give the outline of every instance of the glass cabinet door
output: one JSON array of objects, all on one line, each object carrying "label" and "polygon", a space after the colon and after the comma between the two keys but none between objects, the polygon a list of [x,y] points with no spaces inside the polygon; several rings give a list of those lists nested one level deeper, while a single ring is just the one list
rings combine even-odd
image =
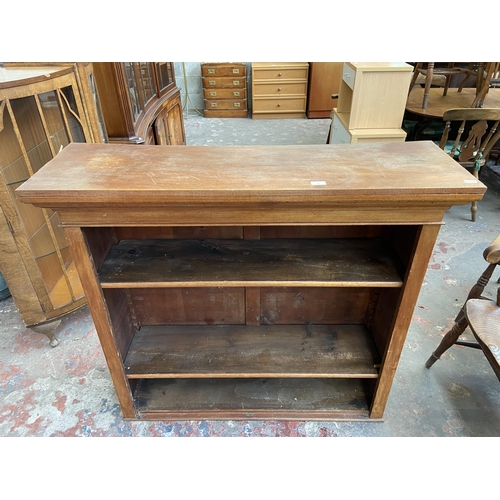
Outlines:
[{"label": "glass cabinet door", "polygon": [[126,85],[132,113],[133,121],[135,122],[139,116],[143,109],[143,104],[140,99],[139,89],[138,84],[139,79],[137,77],[136,73],[135,64],[130,62],[124,62],[122,64],[124,72],[125,80]]},{"label": "glass cabinet door", "polygon": [[144,106],[147,104],[152,97],[156,96],[156,91],[154,81],[153,72],[153,68],[152,63],[145,62],[137,63],[139,67],[140,79],[142,91]]},{"label": "glass cabinet door", "polygon": [[95,78],[93,72],[88,75],[88,82],[90,91],[96,111],[97,115],[97,125],[100,132],[100,140],[104,142],[108,142],[108,138],[103,115],[100,101],[96,86]]},{"label": "glass cabinet door", "polygon": [[18,220],[25,234],[30,249],[48,296],[51,307],[56,309],[67,305],[85,296],[72,261],[63,231],[59,226],[58,214],[47,209],[40,209],[24,203],[20,203],[15,192],[18,187],[50,160],[63,148],[71,142],[85,142],[85,136],[72,85],[63,88],[29,96],[2,101],[0,123],[0,170],[3,182],[6,187],[17,213]]},{"label": "glass cabinet door", "polygon": [[172,84],[174,83],[174,80],[172,68],[172,62],[157,62],[156,65],[159,84],[159,88],[160,92],[164,90]]}]

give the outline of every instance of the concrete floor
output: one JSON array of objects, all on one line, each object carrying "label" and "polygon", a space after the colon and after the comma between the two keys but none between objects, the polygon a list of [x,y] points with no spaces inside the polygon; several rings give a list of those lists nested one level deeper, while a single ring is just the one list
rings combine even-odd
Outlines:
[{"label": "concrete floor", "polygon": [[[470,222],[469,206],[454,207],[447,214],[430,262],[390,395],[383,422],[227,421],[149,422],[128,422],[123,420],[111,380],[88,309],[83,309],[64,319],[58,331],[59,346],[51,349],[47,338],[26,328],[21,320],[11,297],[0,302],[0,436],[388,436],[500,436],[500,385],[481,352],[463,347],[453,347],[428,371],[423,365],[453,321],[470,287],[485,267],[482,252],[500,231],[500,177],[498,168],[487,168],[482,179],[489,188],[480,204],[476,223]],[[207,119],[194,115],[184,120],[188,145],[317,144],[326,143],[330,120],[287,120]],[[494,296],[497,284],[491,282],[485,295]]]}]

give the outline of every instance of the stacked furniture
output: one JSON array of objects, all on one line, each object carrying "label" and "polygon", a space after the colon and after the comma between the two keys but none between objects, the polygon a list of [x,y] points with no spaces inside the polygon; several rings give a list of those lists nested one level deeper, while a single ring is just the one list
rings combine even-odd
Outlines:
[{"label": "stacked furniture", "polygon": [[180,94],[180,90],[176,85],[173,62],[94,62],[96,80],[101,102],[103,116],[109,138],[109,142],[131,144],[182,145],[186,143]]},{"label": "stacked furniture", "polygon": [[306,112],[308,76],[309,64],[302,62],[257,62],[252,64],[252,119],[288,118],[305,118]]},{"label": "stacked furniture", "polygon": [[222,117],[231,118],[244,118],[248,116],[247,92],[246,63],[201,63],[203,91],[205,107],[204,112],[204,116],[208,118]]},{"label": "stacked furniture", "polygon": [[27,326],[48,336],[53,346],[58,343],[54,333],[62,317],[86,304],[84,293],[63,231],[59,226],[59,215],[54,211],[21,204],[15,190],[72,142],[102,143],[107,140],[100,116],[92,63],[62,64],[39,64],[23,63],[0,66],[0,270],[7,284],[22,319]]},{"label": "stacked furniture", "polygon": [[16,191],[23,202],[58,211],[76,263],[125,419],[153,420],[229,419],[344,420],[382,418],[410,322],[445,211],[452,206],[481,199],[487,188],[434,144],[428,141],[344,146],[169,147],[168,154],[156,146],[132,147],[107,144],[72,144]]},{"label": "stacked furniture", "polygon": [[343,64],[342,79],[339,90],[338,107],[332,111],[332,124],[329,143],[334,144],[366,142],[403,142],[406,137],[406,132],[401,129],[413,66],[405,63],[384,63],[348,62]]}]

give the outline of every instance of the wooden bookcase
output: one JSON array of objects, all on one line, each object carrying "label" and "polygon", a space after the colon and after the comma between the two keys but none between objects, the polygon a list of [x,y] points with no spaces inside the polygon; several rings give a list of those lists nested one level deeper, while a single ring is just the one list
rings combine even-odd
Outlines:
[{"label": "wooden bookcase", "polygon": [[59,214],[50,210],[36,208],[20,203],[15,190],[71,142],[103,143],[106,139],[106,133],[100,118],[100,110],[91,63],[8,63],[0,68],[0,267],[21,317],[26,326],[46,334],[55,346],[58,342],[54,334],[61,317],[87,304],[63,231],[59,226]]},{"label": "wooden bookcase", "polygon": [[404,63],[374,63],[348,62],[343,64],[342,77],[339,92],[338,104],[332,113],[332,124],[329,144],[340,144],[368,142],[405,142],[406,134],[401,127],[413,69],[411,65]]},{"label": "wooden bookcase", "polygon": [[[481,198],[486,187],[430,142],[339,146],[170,147],[168,156],[158,147],[131,148],[114,145],[71,145],[17,191],[22,201],[58,210],[82,281],[125,419],[294,419],[325,420],[382,419],[410,321],[445,210]],[[381,169],[390,169],[390,175],[380,175]]]}]

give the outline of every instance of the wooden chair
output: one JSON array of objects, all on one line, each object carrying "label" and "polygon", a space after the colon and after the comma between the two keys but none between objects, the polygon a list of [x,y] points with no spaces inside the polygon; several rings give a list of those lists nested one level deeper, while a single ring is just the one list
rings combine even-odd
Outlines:
[{"label": "wooden chair", "polygon": [[429,90],[435,77],[444,77],[444,84],[439,85],[444,87],[443,94],[446,97],[450,83],[451,77],[455,75],[463,75],[463,79],[458,90],[460,93],[469,77],[475,75],[474,67],[474,63],[469,63],[468,68],[455,67],[455,63],[451,62],[444,68],[438,67],[437,69],[434,62],[428,62],[426,67],[424,68],[422,61],[415,64],[413,76],[410,85],[410,93],[416,83],[420,75],[426,76],[425,77],[424,97],[423,98],[422,109],[426,109],[429,95]]},{"label": "wooden chair", "polygon": [[[447,110],[443,116],[445,127],[439,146],[464,167],[471,171],[475,177],[479,179],[479,173],[487,161],[492,148],[500,138],[500,130],[498,126],[500,121],[500,109],[474,108],[462,108]],[[452,121],[459,124],[458,130],[454,140],[449,140]],[[476,221],[477,202],[472,202],[471,209],[471,221]],[[464,134],[465,129],[469,135],[463,139]],[[488,121],[493,124],[490,128]]]},{"label": "wooden chair", "polygon": [[428,62],[425,69],[422,62],[418,62],[415,66],[409,92],[412,90],[418,79],[421,75],[425,76],[425,83],[422,109],[426,109],[429,96],[429,90],[435,78],[440,76],[444,77],[443,92],[443,96],[447,95],[451,79],[455,75],[461,75],[463,78],[458,87],[457,92],[461,92],[470,78],[474,76],[476,79],[476,97],[469,107],[482,107],[483,102],[490,85],[491,80],[495,73],[498,63],[487,62],[471,63],[465,68],[455,66],[456,63],[448,63],[447,67],[440,67],[436,68],[434,62]]},{"label": "wooden chair", "polygon": [[472,299],[466,303],[466,309],[465,311],[468,323],[480,347],[484,353],[493,369],[498,379],[500,380],[500,288],[498,288],[496,302],[477,299]]},{"label": "wooden chair", "polygon": [[[496,267],[500,262],[500,233],[483,253],[484,259],[488,262],[488,266],[479,279],[469,292],[466,302],[457,316],[453,327],[446,333],[438,347],[428,359],[425,366],[429,369],[452,345],[460,345],[482,350],[500,381],[500,287],[497,291],[497,297],[496,301],[481,296]],[[470,342],[458,340],[468,326],[469,326],[477,342]]]}]

